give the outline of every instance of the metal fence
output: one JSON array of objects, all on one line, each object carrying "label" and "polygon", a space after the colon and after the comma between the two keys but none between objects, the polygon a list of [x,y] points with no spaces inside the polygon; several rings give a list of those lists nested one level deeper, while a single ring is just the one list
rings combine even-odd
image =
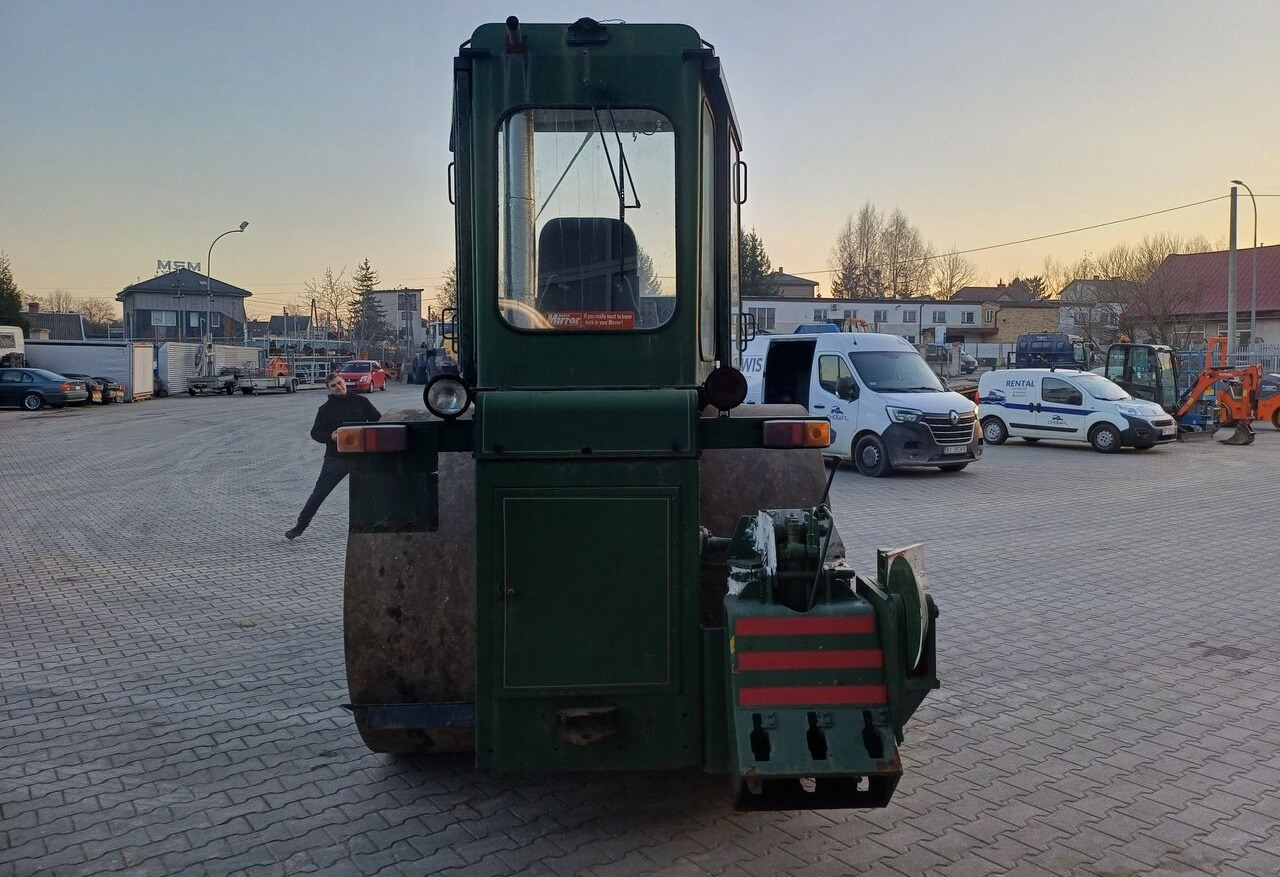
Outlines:
[{"label": "metal fence", "polygon": [[[1280,373],[1280,344],[1258,344],[1245,348],[1238,348],[1228,356],[1228,363],[1233,367],[1245,367],[1255,364],[1261,365],[1263,374]],[[1203,352],[1200,359],[1203,366]]]}]

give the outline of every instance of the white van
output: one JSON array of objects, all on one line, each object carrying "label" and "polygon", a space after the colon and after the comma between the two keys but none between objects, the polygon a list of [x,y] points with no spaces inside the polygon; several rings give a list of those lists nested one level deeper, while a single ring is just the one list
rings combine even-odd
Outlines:
[{"label": "white van", "polygon": [[1002,444],[1011,436],[1017,436],[1032,444],[1042,439],[1088,441],[1097,452],[1116,453],[1125,445],[1144,450],[1176,438],[1177,427],[1172,417],[1157,403],[1135,399],[1113,382],[1095,373],[1069,369],[1040,368],[997,370],[982,375],[978,386],[984,439],[989,444]]},{"label": "white van", "polygon": [[898,335],[832,332],[813,334],[759,336],[750,342],[743,356],[742,371],[748,382],[747,404],[799,403],[812,415],[827,416],[831,425],[831,453],[852,458],[860,473],[879,478],[896,467],[933,467],[950,472],[961,470],[981,456],[975,404],[959,394],[949,391],[912,345]]}]

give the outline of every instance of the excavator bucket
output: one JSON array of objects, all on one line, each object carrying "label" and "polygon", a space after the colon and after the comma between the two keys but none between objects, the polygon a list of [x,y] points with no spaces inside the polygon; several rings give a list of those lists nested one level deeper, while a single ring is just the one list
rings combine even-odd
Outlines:
[{"label": "excavator bucket", "polygon": [[1217,440],[1221,443],[1228,445],[1240,446],[1252,444],[1255,440],[1255,434],[1251,425],[1245,422],[1241,421],[1235,423],[1232,434],[1227,438]]}]

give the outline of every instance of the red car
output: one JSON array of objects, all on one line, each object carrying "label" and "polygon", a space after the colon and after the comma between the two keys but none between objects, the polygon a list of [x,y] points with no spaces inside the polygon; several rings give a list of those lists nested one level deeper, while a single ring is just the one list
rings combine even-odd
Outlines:
[{"label": "red car", "polygon": [[355,360],[343,364],[339,370],[339,374],[347,383],[350,390],[358,392],[371,392],[376,389],[385,391],[386,373],[377,361],[367,360]]}]

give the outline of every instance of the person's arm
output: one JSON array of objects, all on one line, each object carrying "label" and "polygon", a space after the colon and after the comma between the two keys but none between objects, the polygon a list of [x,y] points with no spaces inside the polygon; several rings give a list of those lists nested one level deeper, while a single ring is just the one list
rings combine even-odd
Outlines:
[{"label": "person's arm", "polygon": [[381,414],[372,402],[366,398],[362,397],[358,397],[363,402],[367,419],[365,422],[371,423],[380,421]]},{"label": "person's arm", "polygon": [[317,412],[310,434],[313,440],[322,444],[327,444],[331,439],[331,435],[333,428],[328,424],[328,420],[324,415],[323,405]]}]

